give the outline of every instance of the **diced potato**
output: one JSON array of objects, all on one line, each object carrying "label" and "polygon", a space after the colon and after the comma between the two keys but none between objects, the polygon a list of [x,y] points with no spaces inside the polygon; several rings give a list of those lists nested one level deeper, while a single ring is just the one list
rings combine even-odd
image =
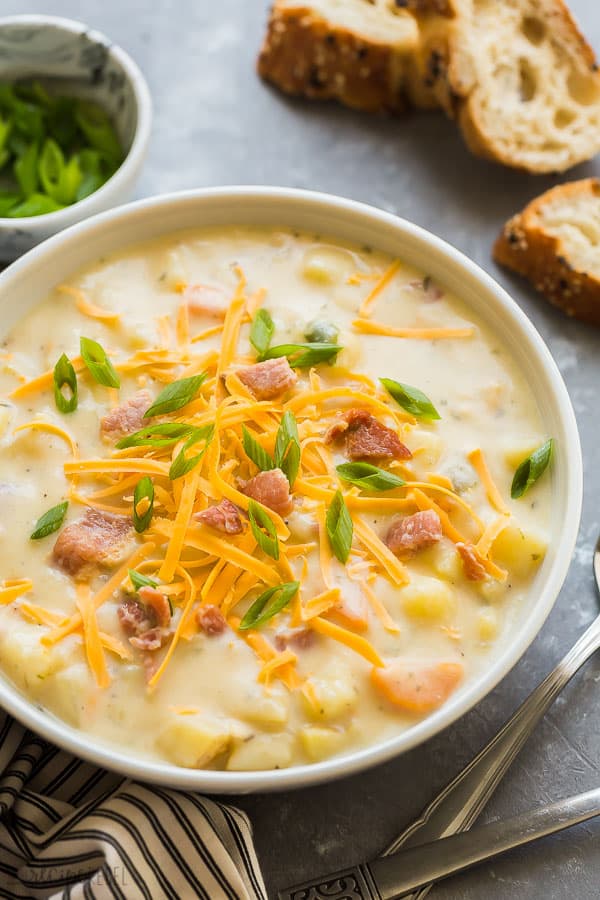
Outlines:
[{"label": "diced potato", "polygon": [[337,356],[336,361],[339,366],[345,367],[351,369],[356,369],[361,361],[362,357],[362,348],[359,336],[345,331],[339,338],[339,342],[343,349]]},{"label": "diced potato", "polygon": [[316,761],[331,756],[343,747],[346,739],[346,735],[343,731],[332,728],[311,725],[304,728],[300,731],[300,740],[306,754],[310,759]]},{"label": "diced potato", "polygon": [[304,256],[302,270],[304,277],[312,281],[325,285],[336,283],[343,283],[353,269],[352,257],[348,252],[338,248],[318,247],[307,250]]},{"label": "diced potato", "polygon": [[349,712],[354,708],[358,697],[353,679],[349,671],[340,667],[319,677],[312,678],[307,682],[308,686],[301,694],[303,703],[308,714],[315,719],[322,720],[328,720],[335,719]]},{"label": "diced potato", "polygon": [[[454,546],[446,542],[442,541],[426,552],[432,568],[436,575],[443,579],[453,583],[461,580],[463,576],[462,562]],[[420,558],[425,562],[423,553]]]},{"label": "diced potato", "polygon": [[425,576],[414,576],[412,581],[400,590],[400,600],[404,611],[409,617],[427,621],[440,621],[446,619],[455,611],[455,601],[453,591],[447,583],[438,579]]},{"label": "diced potato", "polygon": [[190,768],[201,768],[229,747],[232,737],[230,724],[225,721],[199,714],[182,715],[174,715],[158,737],[157,744],[169,759],[177,765]]},{"label": "diced potato", "polygon": [[477,633],[480,640],[487,643],[493,641],[497,637],[499,629],[499,623],[497,611],[491,608],[487,608],[482,610],[478,613],[476,623]]},{"label": "diced potato", "polygon": [[0,641],[0,663],[9,676],[32,691],[36,691],[40,681],[60,669],[64,664],[61,654],[56,648],[43,646],[40,641],[40,635],[44,632],[37,627],[23,622],[15,621],[4,633]]},{"label": "diced potato", "polygon": [[478,591],[487,602],[494,603],[499,602],[505,598],[507,590],[507,583],[494,579],[487,579],[474,584]]},{"label": "diced potato", "polygon": [[48,678],[38,679],[39,687],[36,693],[40,700],[62,718],[74,725],[78,726],[81,722],[82,713],[89,702],[89,698],[94,691],[95,687],[87,662],[80,662],[68,666],[54,673]]},{"label": "diced potato", "polygon": [[284,688],[279,692],[274,684],[269,694],[258,685],[256,692],[244,696],[243,702],[237,710],[237,714],[242,718],[267,728],[280,728],[287,722],[289,715],[290,695]]},{"label": "diced potato", "polygon": [[521,578],[527,578],[539,566],[545,555],[547,544],[539,535],[523,532],[516,524],[509,524],[498,536],[493,545],[492,551],[494,560],[498,565],[507,569],[511,575]]},{"label": "diced potato", "polygon": [[429,470],[436,466],[441,457],[444,450],[444,443],[442,439],[438,434],[418,428],[415,428],[410,435],[410,447],[414,455],[414,463],[419,465]]},{"label": "diced potato", "polygon": [[254,770],[268,770],[288,767],[292,762],[294,738],[290,734],[282,733],[280,734],[258,734],[239,744],[234,748],[227,762],[227,769],[235,771]]},{"label": "diced potato", "polygon": [[543,442],[539,439],[528,439],[507,447],[504,452],[504,458],[508,466],[512,469],[516,469],[520,464],[525,459]]}]

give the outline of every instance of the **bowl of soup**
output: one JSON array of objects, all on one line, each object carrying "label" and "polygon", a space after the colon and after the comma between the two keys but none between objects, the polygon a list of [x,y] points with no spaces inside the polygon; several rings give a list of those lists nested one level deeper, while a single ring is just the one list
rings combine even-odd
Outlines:
[{"label": "bowl of soup", "polygon": [[216,792],[265,791],[315,783],[355,772],[395,756],[442,730],[482,699],[514,665],[539,631],[565,579],[578,528],[582,490],[580,440],[566,388],[546,346],[519,307],[487,274],[449,245],[413,224],[350,200],[279,188],[222,188],[158,197],[94,217],[37,247],[0,276],[0,701],[15,717],[48,739],[102,766],[157,783]]}]

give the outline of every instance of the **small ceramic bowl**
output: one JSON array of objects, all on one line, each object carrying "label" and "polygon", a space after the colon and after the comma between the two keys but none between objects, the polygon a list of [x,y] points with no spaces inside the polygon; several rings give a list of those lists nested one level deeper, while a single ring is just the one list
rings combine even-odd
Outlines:
[{"label": "small ceramic bowl", "polygon": [[0,217],[0,262],[9,262],[48,237],[77,222],[129,199],[143,163],[150,135],[152,108],[148,86],[138,67],[128,55],[103,35],[78,22],[58,17],[38,15],[24,15],[0,18],[0,80],[9,82],[29,77],[68,79],[68,92],[97,103],[109,113],[125,152],[125,159],[113,176],[99,189],[81,201],[55,212],[33,217],[13,218]]}]

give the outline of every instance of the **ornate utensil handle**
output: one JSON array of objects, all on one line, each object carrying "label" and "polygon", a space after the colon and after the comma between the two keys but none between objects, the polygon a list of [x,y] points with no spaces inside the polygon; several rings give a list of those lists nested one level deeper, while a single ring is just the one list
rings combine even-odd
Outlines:
[{"label": "ornate utensil handle", "polygon": [[384,900],[375,883],[368,864],[356,866],[325,877],[300,884],[279,893],[279,900]]}]

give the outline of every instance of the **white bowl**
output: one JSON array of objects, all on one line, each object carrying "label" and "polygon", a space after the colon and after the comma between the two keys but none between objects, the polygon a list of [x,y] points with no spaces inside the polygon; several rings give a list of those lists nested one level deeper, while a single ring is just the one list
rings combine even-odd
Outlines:
[{"label": "white bowl", "polygon": [[59,211],[33,217],[12,218],[0,217],[0,261],[10,261],[57,232],[90,216],[129,200],[145,157],[151,129],[152,108],[148,86],[138,67],[128,55],[101,33],[90,29],[82,23],[59,17],[38,15],[21,15],[0,18],[0,81],[12,81],[29,77],[70,79],[68,92],[97,103],[109,113],[126,155],[120,167],[104,185],[86,198]]},{"label": "white bowl", "polygon": [[192,227],[234,224],[288,226],[375,247],[415,265],[462,297],[508,346],[536,396],[546,429],[557,441],[551,477],[554,501],[553,541],[520,612],[518,626],[487,668],[457,691],[444,706],[398,736],[344,756],[308,766],[261,772],[232,772],[191,770],[135,758],[124,748],[103,744],[39,709],[0,676],[0,704],[24,724],[51,741],[99,765],[140,779],[181,788],[223,793],[265,791],[305,786],[358,772],[409,750],[448,726],[486,696],[519,659],[539,631],[555,601],[568,570],[578,530],[582,495],[582,467],[577,425],[564,382],[546,346],[527,317],[500,286],[469,259],[443,241],[411,223],[365,205],[327,195],[282,188],[229,187],[185,192],[141,201],[101,215],[61,233],[24,256],[0,276],[0,335],[47,295],[50,288],[78,268],[129,244]]}]

